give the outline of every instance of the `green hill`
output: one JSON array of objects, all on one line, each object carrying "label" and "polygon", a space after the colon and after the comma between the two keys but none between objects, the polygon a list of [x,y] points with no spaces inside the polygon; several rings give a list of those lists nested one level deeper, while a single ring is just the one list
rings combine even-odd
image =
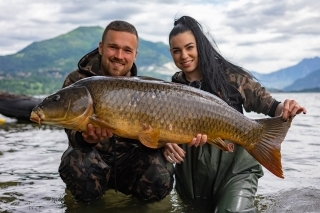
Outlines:
[{"label": "green hill", "polygon": [[[0,56],[0,91],[4,91],[13,93],[33,95],[44,94],[48,94],[60,89],[64,79],[68,73],[77,68],[78,61],[87,53],[97,47],[102,35],[104,29],[100,27],[80,27],[70,32],[51,39],[33,43],[15,54],[3,56]],[[139,45],[139,53],[136,61],[137,67],[160,66],[172,60],[171,59],[169,48],[166,44],[160,42],[154,43],[140,38]],[[154,72],[148,72],[148,75],[154,73],[153,77],[162,78],[163,76]],[[139,75],[144,75],[143,71],[139,71]]]}]

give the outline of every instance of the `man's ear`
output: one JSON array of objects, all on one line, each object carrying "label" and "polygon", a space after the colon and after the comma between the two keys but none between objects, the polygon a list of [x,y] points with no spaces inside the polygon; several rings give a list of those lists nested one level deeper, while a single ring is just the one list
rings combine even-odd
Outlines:
[{"label": "man's ear", "polygon": [[134,62],[136,59],[138,54],[138,50],[136,52],[135,59]]},{"label": "man's ear", "polygon": [[102,53],[103,44],[100,40],[98,49],[100,56]]},{"label": "man's ear", "polygon": [[169,48],[170,55],[173,56],[173,54],[171,48]]}]

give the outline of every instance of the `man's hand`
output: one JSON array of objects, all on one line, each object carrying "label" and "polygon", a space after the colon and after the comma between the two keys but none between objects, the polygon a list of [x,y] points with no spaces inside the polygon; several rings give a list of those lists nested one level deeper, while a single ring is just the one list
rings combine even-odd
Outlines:
[{"label": "man's hand", "polygon": [[[171,143],[166,143],[162,149],[162,153],[168,162],[173,163],[179,163],[183,162],[183,159],[185,155],[185,152],[182,148],[177,145],[179,144]],[[207,135],[204,135],[198,134],[195,138],[194,137],[190,143],[188,143],[188,146],[195,146],[195,147],[204,145],[207,141]]]},{"label": "man's hand", "polygon": [[82,132],[82,135],[85,141],[86,141],[89,143],[98,143],[102,141],[107,138],[111,138],[113,136],[112,132],[108,129],[104,129],[99,127],[93,127],[93,125],[92,124],[88,124],[86,132]]}]

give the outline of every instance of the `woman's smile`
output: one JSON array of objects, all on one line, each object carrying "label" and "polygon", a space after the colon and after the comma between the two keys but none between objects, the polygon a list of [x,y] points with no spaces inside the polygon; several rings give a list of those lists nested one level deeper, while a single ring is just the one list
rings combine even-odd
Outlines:
[{"label": "woman's smile", "polygon": [[194,60],[187,60],[189,61],[181,62],[182,66],[187,67],[191,66],[191,65]]}]

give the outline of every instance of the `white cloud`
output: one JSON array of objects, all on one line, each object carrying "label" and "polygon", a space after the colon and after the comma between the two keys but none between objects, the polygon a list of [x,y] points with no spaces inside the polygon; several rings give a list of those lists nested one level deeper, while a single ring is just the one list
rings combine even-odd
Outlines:
[{"label": "white cloud", "polygon": [[231,61],[251,71],[264,72],[269,72],[293,65],[305,58],[320,56],[320,30],[319,26],[320,20],[320,5],[318,1],[296,0],[289,1],[281,0],[232,0],[226,1],[218,0],[214,1],[202,0],[185,1],[181,0],[176,1],[164,0],[153,1],[95,0],[89,1],[72,0],[68,1],[56,0],[31,0],[27,1],[21,0],[13,0],[9,2],[0,1],[0,7],[2,11],[0,15],[0,55],[13,54],[35,41],[39,41],[52,38],[70,31],[80,26],[99,26],[104,27],[111,21],[117,19],[125,20],[135,25],[141,38],[153,41],[161,41],[167,43],[169,33],[173,25],[174,18],[183,15],[193,16],[211,32],[222,54]]}]

